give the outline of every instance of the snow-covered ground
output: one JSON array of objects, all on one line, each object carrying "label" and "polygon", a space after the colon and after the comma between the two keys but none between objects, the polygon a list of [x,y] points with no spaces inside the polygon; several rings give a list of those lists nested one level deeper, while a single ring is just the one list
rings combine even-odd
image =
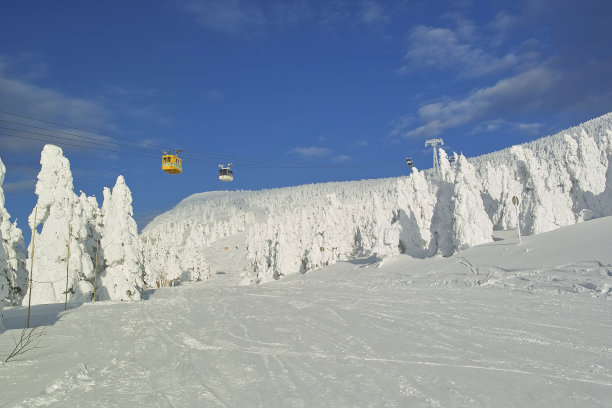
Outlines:
[{"label": "snow-covered ground", "polygon": [[[495,241],[448,256],[417,259],[402,255],[386,258],[381,265],[375,257],[335,263],[331,266],[260,285],[240,286],[246,232],[239,232],[208,248],[205,256],[210,267],[210,279],[156,290],[144,301],[88,303],[63,310],[63,305],[36,305],[32,311],[32,323],[44,325],[46,332],[39,349],[0,365],[0,407],[350,407],[605,407],[612,399],[612,217],[602,217],[518,240],[515,230],[496,232]],[[0,357],[6,356],[25,321],[27,309],[10,306],[4,310],[6,331],[0,335]]]}]

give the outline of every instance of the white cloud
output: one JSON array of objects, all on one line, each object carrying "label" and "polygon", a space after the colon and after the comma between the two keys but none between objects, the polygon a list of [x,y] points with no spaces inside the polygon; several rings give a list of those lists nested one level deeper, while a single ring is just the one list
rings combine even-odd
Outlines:
[{"label": "white cloud", "polygon": [[351,157],[347,155],[339,155],[334,157],[330,160],[334,163],[343,163],[351,160]]},{"label": "white cloud", "polygon": [[[68,123],[74,126],[86,128],[107,130],[112,128],[110,120],[111,114],[102,102],[93,99],[69,96],[53,89],[38,86],[23,80],[8,77],[4,72],[0,69],[0,94],[3,98],[2,111],[14,113],[27,117],[37,118],[60,123]],[[32,121],[22,117],[17,117],[5,114],[0,114],[0,124],[3,128],[0,132],[0,146],[3,150],[20,151],[27,151],[40,149],[42,139],[48,141],[70,139],[75,139],[74,135],[67,135],[15,124],[6,121],[16,122],[51,129],[58,128],[53,125]],[[82,133],[77,130],[70,130],[69,133],[76,134]],[[10,130],[8,129],[19,129],[23,131]],[[52,136],[43,136],[45,134]]]},{"label": "white cloud", "polygon": [[71,123],[81,126],[85,126],[97,128],[109,128],[110,113],[101,102],[90,98],[72,97],[55,90],[38,86],[21,80],[9,78],[0,71],[0,93],[3,97],[3,110],[14,112],[18,112],[23,115],[41,118],[53,118],[53,120]]},{"label": "white cloud", "polygon": [[[419,108],[417,120],[423,124],[407,131],[395,128],[393,134],[402,134],[405,138],[418,137],[431,137],[439,135],[446,129],[462,125],[487,116],[520,111],[532,111],[541,109],[548,103],[553,95],[551,91],[559,86],[560,72],[544,67],[538,67],[511,77],[500,80],[493,86],[474,91],[465,98],[427,104]],[[403,125],[411,123],[404,121]]]},{"label": "white cloud", "polygon": [[389,22],[389,17],[385,13],[384,7],[380,4],[374,1],[370,0],[364,0],[361,4],[362,10],[361,8],[360,18],[362,22],[371,25],[383,25]]},{"label": "white cloud", "polygon": [[246,2],[238,0],[188,0],[180,3],[184,10],[194,16],[198,24],[205,28],[220,32],[233,34],[245,31],[249,31],[254,28],[261,27],[265,22],[265,18],[259,4],[255,2]]},{"label": "white cloud", "polygon": [[36,183],[36,178],[30,178],[32,179],[23,180],[16,182],[6,182],[1,186],[5,192],[19,192],[23,191],[34,190]]},{"label": "white cloud", "polygon": [[510,30],[516,26],[519,22],[519,17],[509,14],[506,10],[501,10],[496,16],[493,21],[489,23],[489,27],[500,34],[504,35]]},{"label": "white cloud", "polygon": [[364,138],[362,138],[357,140],[351,144],[351,147],[364,147],[368,145],[369,143],[368,139]]},{"label": "white cloud", "polygon": [[448,28],[421,26],[414,27],[408,38],[409,47],[403,58],[404,64],[398,71],[399,74],[405,74],[423,68],[433,68],[441,70],[452,69],[458,71],[458,75],[462,77],[476,77],[502,71],[514,67],[527,58],[531,58],[532,54],[517,55],[511,52],[501,57],[496,57],[475,46],[461,40],[459,35],[454,31]]},{"label": "white cloud", "polygon": [[[0,149],[25,152],[39,150],[44,143],[64,143],[63,148],[79,148],[83,141],[83,137],[88,138],[87,146],[99,142],[109,142],[109,137],[77,129],[89,129],[97,132],[108,133],[117,131],[114,122],[123,116],[160,124],[168,123],[171,119],[159,114],[155,106],[146,103],[158,93],[157,89],[136,90],[117,86],[107,86],[99,98],[95,98],[69,95],[59,90],[39,85],[23,76],[16,76],[12,72],[19,72],[22,64],[19,58],[13,59],[0,55],[0,94],[2,98],[2,111],[10,113],[0,113]],[[28,118],[40,119],[48,122],[43,122]],[[67,126],[54,125],[61,122]]]},{"label": "white cloud", "polygon": [[324,2],[320,5],[319,16],[319,24],[325,26],[331,26],[343,23],[351,18],[351,13],[346,2],[341,0],[329,0]]},{"label": "white cloud", "polygon": [[280,1],[228,0],[180,0],[179,4],[182,10],[193,16],[199,25],[209,30],[234,35],[242,35],[262,32],[269,28],[281,29],[294,26],[309,18],[311,14],[311,10],[308,0]]},{"label": "white cloud", "polygon": [[295,153],[305,158],[310,158],[323,157],[327,156],[331,154],[331,150],[327,148],[319,147],[295,147],[289,152]]},{"label": "white cloud", "polygon": [[501,129],[506,130],[513,130],[535,136],[539,135],[544,125],[541,123],[524,123],[504,120],[500,118],[481,122],[473,128],[473,133],[486,133],[499,131]]}]

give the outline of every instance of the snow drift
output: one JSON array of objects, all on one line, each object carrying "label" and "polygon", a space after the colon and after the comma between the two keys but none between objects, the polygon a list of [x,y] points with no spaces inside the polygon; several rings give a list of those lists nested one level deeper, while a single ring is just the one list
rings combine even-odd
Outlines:
[{"label": "snow drift", "polygon": [[[242,233],[247,247],[249,264],[243,274],[243,283],[262,282],[324,266],[338,261],[363,256],[382,258],[401,253],[421,258],[439,254],[446,256],[475,245],[491,241],[493,230],[515,228],[518,224],[523,235],[536,234],[588,219],[612,214],[612,113],[551,136],[471,159],[460,156],[452,165],[441,150],[441,174],[436,176],[430,171],[415,171],[407,177],[310,185],[254,192],[220,192],[196,194],[182,201],[172,210],[157,217],[142,231],[147,282],[200,279],[207,268],[203,255],[204,250],[223,238]],[[519,200],[519,220],[512,199],[515,195]],[[181,231],[178,241],[176,231]]]}]

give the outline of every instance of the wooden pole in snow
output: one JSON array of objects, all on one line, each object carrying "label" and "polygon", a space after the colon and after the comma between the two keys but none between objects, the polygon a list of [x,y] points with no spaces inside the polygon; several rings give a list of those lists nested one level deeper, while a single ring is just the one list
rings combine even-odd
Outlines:
[{"label": "wooden pole in snow", "polygon": [[31,298],[32,294],[33,280],[33,274],[34,252],[34,248],[35,240],[34,240],[36,232],[37,211],[37,207],[35,207],[35,214],[32,235],[32,239],[31,262],[30,275],[29,290],[28,309],[27,324],[27,328],[29,328],[30,318]]},{"label": "wooden pole in snow", "polygon": [[69,230],[67,244],[67,259],[66,280],[65,301],[65,311],[67,308],[67,303],[68,287],[69,267],[70,249],[71,229],[71,225],[69,225]]},{"label": "wooden pole in snow", "polygon": [[519,242],[520,244],[521,242],[520,226],[519,209],[518,207],[519,201],[518,197],[514,196],[512,198],[513,205],[514,204],[516,209],[517,223],[517,231]]},{"label": "wooden pole in snow", "polygon": [[95,303],[96,299],[96,288],[97,282],[96,284],[97,278],[97,273],[98,253],[99,245],[100,241],[98,240],[97,239],[96,255],[95,260],[94,279],[94,287],[93,300]]}]

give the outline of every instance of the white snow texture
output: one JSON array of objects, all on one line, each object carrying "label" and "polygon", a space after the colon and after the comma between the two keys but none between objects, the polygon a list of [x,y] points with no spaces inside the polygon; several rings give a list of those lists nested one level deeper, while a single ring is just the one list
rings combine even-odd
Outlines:
[{"label": "white snow texture", "polygon": [[10,215],[4,206],[5,202],[4,192],[2,187],[4,180],[6,169],[0,158],[0,330],[2,327],[1,319],[3,304],[10,305],[19,304],[27,286],[27,271],[25,267],[25,251],[22,232],[15,223],[9,223]]},{"label": "white snow texture", "polygon": [[132,199],[131,193],[125,182],[123,176],[119,176],[111,193],[108,187],[104,189],[104,202],[102,207],[104,231],[101,243],[106,265],[105,271],[101,276],[101,282],[100,299],[121,300],[139,300],[143,285],[144,267],[142,249],[136,223],[133,218]]},{"label": "white snow texture", "polygon": [[[34,240],[28,251],[28,255],[34,252],[34,257],[27,262],[28,269],[33,263],[31,304],[90,301],[94,295],[94,282],[99,286],[95,297],[100,300],[120,300],[139,299],[142,288],[142,251],[135,223],[132,217],[131,194],[122,176],[118,178],[112,194],[105,188],[103,210],[99,209],[95,197],[87,197],[83,192],[78,198],[74,192],[72,176],[68,160],[58,146],[46,145],[41,154],[41,168],[36,186],[37,204],[29,219],[30,228],[36,228]],[[29,292],[22,300],[25,305],[29,299]],[[94,270],[97,257],[98,269]]]},{"label": "white snow texture", "polygon": [[[112,192],[105,187],[103,208],[99,209],[95,197],[74,194],[69,163],[58,146],[46,145],[41,153],[41,169],[36,187],[39,202],[29,218],[30,228],[37,228],[34,248],[30,244],[27,256],[34,250],[32,303],[78,302],[92,300],[95,282],[98,286],[95,298],[102,300],[138,300],[144,287],[164,286],[179,281],[197,280],[209,275],[211,269],[204,256],[207,248],[230,236],[242,236],[247,258],[241,280],[243,284],[266,282],[290,274],[308,271],[343,260],[366,256],[382,259],[402,252],[420,259],[438,254],[446,256],[492,240],[492,231],[520,227],[522,235],[532,235],[592,218],[612,214],[612,117],[610,113],[553,136],[467,160],[461,154],[452,165],[441,149],[439,175],[414,168],[410,176],[384,179],[317,184],[261,191],[213,192],[196,194],[185,199],[172,210],[155,218],[139,236],[132,215],[132,197],[123,177],[119,176]],[[0,251],[0,294],[5,303],[18,303],[26,294],[28,268],[32,260],[25,261],[21,231],[9,221],[2,194],[0,213],[2,244]],[[519,200],[520,220],[512,200],[515,195]],[[97,256],[99,274],[93,273]]]},{"label": "white snow texture", "polygon": [[517,228],[517,211],[512,202],[513,195],[519,199],[520,227],[522,235],[536,234],[592,218],[612,214],[612,112],[555,135],[471,159],[461,156],[451,165],[444,151],[440,150],[441,174],[437,177],[430,171],[419,171],[415,168],[408,177],[318,184],[253,192],[217,192],[196,194],[182,201],[174,209],[155,218],[141,233],[144,246],[147,282],[199,279],[207,268],[202,254],[205,248],[218,240],[244,231],[250,266],[243,274],[243,283],[264,282],[360,256],[386,257],[400,253],[422,258],[439,254],[447,256],[475,245],[492,241],[492,230]]}]

